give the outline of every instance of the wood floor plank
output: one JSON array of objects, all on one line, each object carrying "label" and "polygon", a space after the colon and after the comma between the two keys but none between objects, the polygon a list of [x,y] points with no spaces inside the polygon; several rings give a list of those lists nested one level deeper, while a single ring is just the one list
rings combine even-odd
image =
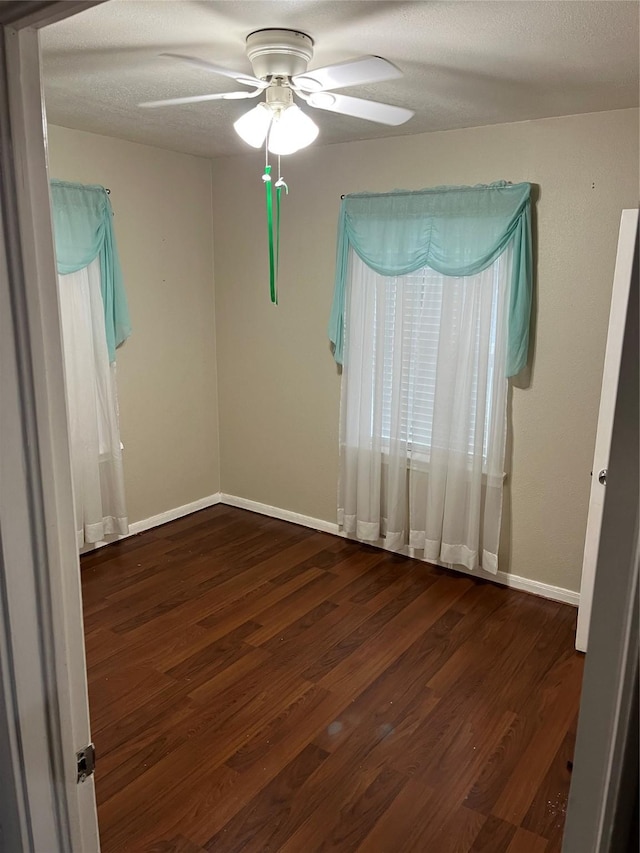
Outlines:
[{"label": "wood floor plank", "polygon": [[503,685],[502,694],[505,702],[517,712],[528,709],[539,693],[542,685],[550,670],[557,662],[552,653],[552,649],[563,649],[580,665],[583,659],[574,654],[573,645],[575,637],[575,612],[563,607],[558,613],[553,613],[551,610],[539,617],[539,631],[534,647],[523,658],[518,668],[518,677]]},{"label": "wood floor plank", "polygon": [[570,728],[553,760],[546,777],[538,789],[527,814],[521,823],[523,827],[547,839],[549,851],[560,851],[564,824],[566,816],[571,778],[569,763],[573,761],[577,719]]},{"label": "wood floor plank", "polygon": [[522,828],[518,828],[506,853],[549,853],[548,844],[545,839],[530,832]]},{"label": "wood floor plank", "polygon": [[455,629],[461,617],[453,611],[448,611],[421,635],[410,647],[373,681],[344,709],[339,718],[316,738],[315,742],[327,751],[336,752],[358,728],[394,736],[388,742],[391,752],[402,751],[404,740],[410,741],[416,728],[431,712],[440,699],[425,685],[425,674],[439,649],[446,645],[447,639]]},{"label": "wood floor plank", "polygon": [[[287,674],[280,679],[273,681],[269,690],[264,689],[256,695],[243,696],[244,704],[237,710],[228,706],[220,716],[215,705],[202,709],[191,718],[190,723],[178,736],[179,741],[173,750],[152,766],[139,778],[138,783],[129,784],[103,804],[103,811],[110,815],[117,814],[119,826],[130,824],[148,796],[158,789],[167,802],[173,803],[177,791],[193,785],[193,770],[205,762],[212,768],[217,768],[212,780],[217,784],[218,775],[226,784],[233,785],[238,773],[221,764],[240,747],[246,737],[250,737],[261,725],[266,707],[271,707],[273,713],[277,713],[304,690],[298,679]],[[188,797],[188,791],[182,795]]]},{"label": "wood floor plank", "polygon": [[559,853],[583,661],[573,650],[574,609],[320,532],[220,505],[82,556],[82,574],[92,730],[97,749],[96,788],[104,853],[200,853],[204,850],[293,853],[321,850],[372,853]]},{"label": "wood floor plank", "polygon": [[303,643],[299,638],[287,638],[284,632],[276,635],[260,647],[270,652],[274,666],[288,666],[297,670],[305,680],[315,682],[319,681],[317,674],[319,662],[332,655],[336,648],[342,649],[344,642],[361,629],[365,632],[372,630],[371,621],[374,617],[369,610],[357,605],[343,605],[332,610],[305,631]]},{"label": "wood floor plank", "polygon": [[[243,806],[260,792],[294,756],[312,742],[315,734],[335,717],[342,704],[342,698],[323,690],[323,698],[306,706],[307,713],[300,716],[298,725],[280,733],[272,740],[268,721],[264,721],[266,728],[259,729],[246,740],[249,745],[253,742],[261,753],[248,767],[237,766],[234,760],[242,747],[224,763],[237,771],[237,779],[232,792],[218,801],[214,812],[198,823],[191,824],[190,835],[197,843],[205,844],[212,835],[222,830],[229,820],[233,819]],[[282,713],[286,714],[291,706],[307,700],[297,696]],[[278,717],[280,712],[276,711],[271,720],[272,724]],[[314,684],[307,693],[318,689]]]},{"label": "wood floor plank", "polygon": [[[389,555],[382,552],[376,553],[373,549],[372,557],[377,559],[372,568],[367,574],[354,583],[344,588],[342,597],[336,596],[337,601],[343,600],[365,605],[390,586],[405,579],[406,575],[403,571],[401,565],[395,555]],[[431,582],[431,578],[425,573],[425,581]]]},{"label": "wood floor plank", "polygon": [[[460,750],[457,770],[446,782],[434,789],[434,794],[427,804],[420,822],[415,824],[412,832],[402,850],[413,851],[428,849],[430,843],[440,833],[444,831],[448,822],[452,821],[457,810],[464,805],[466,793],[479,769],[492,751],[492,746],[502,735],[508,726],[513,716],[510,712],[504,712],[487,722],[485,737],[478,742],[476,749],[470,751]],[[438,773],[433,771],[434,763],[432,759],[437,753],[438,747],[425,749],[426,735],[431,733],[429,726],[430,718],[436,715],[441,707],[439,703],[433,712],[414,732],[411,740],[412,754],[408,756],[399,755],[389,763],[402,770],[406,765],[428,785],[431,778],[440,778]]]},{"label": "wood floor plank", "polygon": [[506,853],[510,848],[513,839],[517,831],[517,827],[493,816],[489,816],[484,821],[477,836],[469,849],[469,853]]},{"label": "wood floor plank", "polygon": [[[349,602],[363,605],[370,604],[373,610],[378,610],[395,596],[389,593],[390,587],[398,591],[408,584],[419,585],[422,591],[437,580],[428,570],[419,576],[408,574],[401,564],[397,555],[383,552],[373,548],[363,552],[361,556],[363,561],[367,561],[369,567],[366,573],[360,575],[342,589],[332,595],[332,599],[337,603]],[[351,563],[350,559],[344,563]]]},{"label": "wood floor plank", "polygon": [[[486,822],[485,816],[464,806],[460,806],[452,812],[439,831],[433,835],[429,842],[432,848],[440,853],[458,853],[458,851],[473,851],[477,853],[483,849],[474,847],[477,840],[478,834]],[[504,849],[500,848],[496,843],[492,846],[484,848],[484,853],[504,853]]]},{"label": "wood floor plank", "polygon": [[[185,624],[199,623],[204,627],[211,627],[207,623],[215,622],[223,616],[232,619],[249,596],[265,594],[265,584],[278,574],[283,565],[287,565],[287,558],[283,553],[256,564],[253,568],[216,586],[203,591],[202,584],[193,584],[189,598],[174,607],[167,607],[150,620],[142,620],[127,632],[133,643],[140,637],[155,633],[159,635],[173,631],[178,627]],[[307,582],[312,577],[322,575],[322,570],[313,568],[298,576],[291,579],[286,586],[282,585],[279,590],[273,589],[273,601],[277,600]],[[255,611],[250,611],[238,622],[231,626],[225,625],[220,636],[250,618]],[[208,568],[204,565],[201,572],[207,574]]]},{"label": "wood floor plank", "polygon": [[304,560],[297,564],[291,564],[289,568],[283,571],[274,579],[274,583],[286,582],[299,573],[309,568],[318,568],[327,571],[331,571],[339,564],[343,567],[346,561],[347,568],[357,569],[359,563],[369,563],[372,555],[359,554],[356,561],[349,552],[349,543],[341,539],[337,539],[326,534],[316,532],[316,535],[321,537],[323,546],[322,550],[317,550]]},{"label": "wood floor plank", "polygon": [[129,663],[141,666],[150,666],[164,673],[174,665],[212,642],[212,637],[197,624],[187,623],[177,625],[174,630],[164,632],[159,635],[153,624],[149,623],[136,633],[135,638],[128,635],[118,634],[105,630],[102,638],[103,642],[95,653],[88,653],[88,668],[90,680],[98,679],[102,673],[108,673],[113,668],[115,659],[124,654]]},{"label": "wood floor plank", "polygon": [[351,851],[355,850],[377,820],[390,806],[405,784],[406,779],[388,766],[382,770],[359,796],[353,800],[345,800],[344,794],[339,797],[327,796],[324,801],[287,841],[280,849],[281,853],[297,853],[302,850],[323,853],[327,851]]},{"label": "wood floor plank", "polygon": [[255,634],[251,636],[248,641],[261,646],[270,652],[277,652],[283,643],[294,644],[298,645],[300,640],[315,625],[331,613],[338,609],[338,605],[328,600],[324,599],[293,621],[288,624],[274,635],[260,642],[256,642]]},{"label": "wood floor plank", "polygon": [[[399,590],[391,601],[386,602],[379,610],[373,611],[369,606],[365,612],[369,615],[353,624],[353,630],[343,635],[321,654],[314,654],[314,660],[303,673],[305,678],[314,681],[319,681],[335,670],[337,666],[348,658],[362,647],[364,643],[377,636],[384,627],[402,612],[405,607],[412,603],[419,594],[425,590],[419,582],[418,584],[406,584],[403,589]],[[350,602],[342,605],[341,612],[355,612],[347,610]],[[332,596],[332,602],[336,597]]]},{"label": "wood floor plank", "polygon": [[97,753],[100,757],[100,783],[96,790],[99,805],[136,781],[153,766],[165,758],[185,740],[185,733],[191,729],[195,714],[194,704],[187,698],[175,698],[170,702],[157,709],[153,717],[145,707],[146,713],[129,714],[121,723],[116,723],[94,735]]},{"label": "wood floor plank", "polygon": [[579,693],[582,677],[582,659],[571,653],[561,660],[549,673],[540,693],[540,704],[538,708],[539,727],[522,754],[516,767],[506,782],[502,793],[492,810],[494,815],[519,826],[528,811],[539,787],[543,782],[557,752],[566,736],[577,709],[575,698]]},{"label": "wood floor plank", "polygon": [[226,669],[242,656],[255,648],[244,641],[259,627],[257,623],[250,620],[244,623],[229,633],[215,640],[207,646],[198,650],[169,669],[166,674],[178,681],[185,681],[191,690],[199,684],[209,680],[218,673]]},{"label": "wood floor plank", "polygon": [[[241,809],[270,783],[292,759],[308,745],[318,726],[335,714],[337,698],[329,694],[314,706],[306,705],[306,713],[300,719],[300,724],[286,736],[278,737],[269,745],[270,735],[260,730],[249,736],[249,741],[266,743],[266,749],[246,769],[242,764],[224,789],[215,788],[219,771],[228,782],[225,769],[233,762],[228,761],[221,768],[206,761],[200,763],[198,773],[198,783],[195,787],[188,778],[178,784],[179,807],[173,795],[168,813],[173,816],[172,822],[164,832],[169,834],[188,827],[189,839],[202,846],[215,834],[222,831],[229,821],[233,820]],[[211,801],[209,790],[212,786],[216,791],[215,803]],[[188,791],[188,797],[181,789],[186,787]],[[299,700],[295,699],[290,705],[297,705]],[[281,713],[275,710],[276,717]]]},{"label": "wood floor plank", "polygon": [[482,768],[478,777],[474,782],[467,796],[466,803],[468,807],[488,815],[502,792],[507,780],[519,763],[521,755],[533,736],[537,727],[535,717],[526,715],[516,715],[511,724]]},{"label": "wood floor plank", "polygon": [[223,605],[219,602],[214,612],[198,621],[198,625],[206,629],[210,636],[222,636],[245,622],[249,620],[259,623],[257,618],[260,611],[277,604],[318,578],[324,577],[326,573],[323,569],[315,568],[308,568],[302,573],[291,578],[286,583],[278,584],[268,581],[250,589],[243,595],[236,594],[228,605]]},{"label": "wood floor plank", "polygon": [[[189,802],[190,794],[182,788],[193,779],[194,770],[214,765],[216,742],[206,737],[209,725],[214,718],[213,714],[208,717],[201,708],[196,710],[198,717],[191,712],[188,725],[167,728],[163,736],[166,746],[156,761],[148,760],[148,767],[137,775],[125,776],[121,784],[106,797],[101,793],[102,777],[97,775],[96,782],[103,849],[128,849],[144,849],[141,842],[134,843],[137,836],[145,837],[147,841],[167,839],[181,832],[185,827],[176,827],[171,817],[179,802]],[[238,775],[230,769],[216,766],[215,775],[209,777],[209,785],[220,792],[233,783]],[[129,752],[130,759],[144,762],[152,751],[146,749]],[[118,764],[111,762],[112,772],[117,772]],[[163,833],[159,825],[161,821],[165,821]],[[105,826],[111,826],[110,832],[104,833]],[[190,832],[183,832],[190,839]]]},{"label": "wood floor plank", "polygon": [[[113,597],[129,589],[136,589],[139,584],[157,575],[158,571],[187,562],[193,562],[193,549],[181,547],[181,537],[172,535],[176,528],[181,525],[186,532],[186,541],[193,547],[203,538],[215,537],[215,549],[210,547],[207,554],[210,558],[231,542],[241,540],[248,530],[255,533],[256,526],[251,527],[249,519],[240,520],[229,513],[221,518],[213,516],[209,509],[197,514],[199,521],[195,524],[191,515],[142,534],[110,544],[107,559],[100,549],[82,556],[83,573],[93,581],[85,605],[90,609],[96,598]],[[180,558],[183,553],[189,558],[183,562]]]},{"label": "wood floor plank", "polygon": [[[91,721],[94,728],[99,729],[116,714],[125,716],[140,707],[150,697],[160,696],[164,692],[174,693],[176,684],[174,679],[148,666],[132,665],[122,662],[121,667],[112,667],[108,672],[102,671],[99,676],[89,681]],[[136,690],[131,690],[131,684],[136,684]]]},{"label": "wood floor plank", "polygon": [[[364,740],[358,743],[358,749],[348,754],[330,755],[323,750],[320,750],[325,757],[322,764],[300,787],[295,798],[289,801],[268,841],[272,849],[281,851],[289,839],[326,803],[327,798],[335,797],[342,807],[356,800],[368,787],[381,770],[379,766],[374,767],[370,765],[364,768],[360,761],[370,752],[371,744]],[[247,853],[260,853],[264,849],[265,839],[258,835],[246,848]],[[318,750],[316,744],[311,744]]]},{"label": "wood floor plank", "polygon": [[[526,655],[517,671],[517,677],[506,679],[496,696],[496,700],[517,711],[518,716],[504,738],[486,764],[468,796],[467,805],[471,808],[489,814],[519,762],[522,754],[540,727],[541,697],[545,695],[543,688],[545,677],[556,662],[549,653],[552,648],[565,648],[578,667],[582,665],[581,658],[570,651],[573,640],[574,615],[562,609],[550,624],[546,619],[541,620],[539,636],[533,651]],[[566,619],[567,615],[572,616],[571,620]]]},{"label": "wood floor plank", "polygon": [[392,661],[406,650],[421,634],[453,605],[458,598],[462,597],[471,584],[460,583],[458,578],[442,578],[416,598],[395,616],[376,634],[338,664],[320,680],[321,684],[335,690],[348,690],[355,692],[380,674]]},{"label": "wood floor plank", "polygon": [[[317,685],[312,685],[307,691],[299,696],[278,714],[270,718],[263,727],[251,738],[246,740],[235,753],[227,759],[226,764],[239,772],[245,773],[272,753],[281,744],[288,750],[292,750],[291,731],[297,731],[310,723],[312,730],[323,724],[327,717],[332,717],[339,703],[338,699],[327,691]],[[310,737],[308,732],[303,737],[305,741]]]},{"label": "wood floor plank", "polygon": [[[328,599],[328,592],[343,580],[333,573],[324,572],[319,576],[313,579],[295,592],[264,610],[257,612],[255,619],[259,624],[254,632],[248,637],[248,641],[256,646],[260,646],[276,636],[282,636],[286,629],[300,618],[300,613],[306,614],[320,605],[326,604]],[[330,609],[335,609],[336,604]]]},{"label": "wood floor plank", "polygon": [[[353,807],[384,770],[389,768],[389,763],[381,747],[389,742],[394,728],[404,720],[406,708],[401,701],[388,708],[389,703],[384,702],[383,715],[379,720],[382,724],[369,720],[353,728],[342,742],[341,747],[330,754],[319,770],[304,785],[286,820],[280,828],[279,843],[282,849],[293,849],[302,844],[298,849],[304,849],[308,838],[317,833],[316,826],[318,815],[325,807],[327,802],[333,803],[332,810],[339,811]],[[402,774],[396,774],[392,779],[403,779]],[[324,817],[320,823],[324,826],[328,821]],[[317,737],[313,743],[319,742]]]},{"label": "wood floor plank", "polygon": [[525,598],[518,600],[506,599],[504,604],[496,613],[493,619],[486,621],[464,646],[459,648],[429,682],[429,686],[438,694],[454,690],[458,681],[467,681],[483,669],[487,656],[500,656],[501,668],[508,662],[511,669],[520,669],[525,658],[535,646],[541,631],[540,615]]},{"label": "wood floor plank", "polygon": [[[236,543],[232,542],[223,549],[224,553],[218,566],[214,567],[208,554],[193,556],[179,552],[176,576],[167,588],[167,584],[160,584],[154,595],[150,595],[147,589],[142,590],[131,604],[123,606],[120,602],[114,610],[117,614],[117,618],[111,626],[115,632],[128,632],[146,622],[153,620],[167,612],[171,612],[210,591],[218,589],[226,583],[236,587],[246,581],[241,577],[244,572],[256,571],[256,564],[275,556],[279,559],[283,546],[299,542],[299,537],[290,537],[283,542],[272,542],[259,548],[255,547],[244,551],[245,541],[242,549],[238,549]],[[198,583],[194,585],[184,584],[190,574],[198,576]],[[180,564],[184,561],[189,563],[189,571],[181,575]],[[256,533],[250,541],[256,545],[261,541],[261,533]],[[242,558],[234,555],[235,550],[242,550]]]},{"label": "wood floor plank", "polygon": [[192,842],[180,834],[168,840],[163,840],[157,843],[153,843],[149,849],[149,853],[205,853],[202,848]]},{"label": "wood floor plank", "polygon": [[276,777],[231,820],[226,825],[223,831],[213,836],[204,846],[206,850],[227,853],[238,853],[242,851],[273,849],[282,849],[274,844],[283,817],[288,810],[288,803],[293,795],[329,755],[311,743],[291,760]]},{"label": "wood floor plank", "polygon": [[358,853],[383,853],[401,850],[417,823],[420,823],[428,803],[434,792],[420,778],[410,777],[386,810],[382,814],[356,849]]},{"label": "wood floor plank", "polygon": [[[127,851],[146,853],[154,843],[182,834],[195,844],[190,827],[215,813],[217,803],[233,790],[237,780],[237,774],[223,765],[212,772],[205,766],[199,776],[200,781],[197,792],[194,792],[193,776],[189,775],[184,764],[179,764],[177,769],[186,774],[180,778],[158,777],[150,788],[143,776],[139,787],[147,792],[146,796],[137,800],[135,807],[123,807],[121,799],[111,798],[101,805],[99,811],[99,821],[113,823],[112,830],[106,833],[101,829],[101,850],[105,853],[120,853]],[[190,761],[197,761],[198,756],[195,750]]]},{"label": "wood floor plank", "polygon": [[373,595],[368,594],[366,587],[363,591],[364,595],[360,596],[363,600],[359,602],[365,606],[373,612],[378,612],[392,602],[408,588],[413,587],[418,595],[418,590],[421,592],[437,580],[437,576],[429,571],[430,567],[426,566],[424,575],[418,576],[401,567],[401,571],[395,570],[395,577],[391,576],[390,582],[385,585],[370,585]]}]

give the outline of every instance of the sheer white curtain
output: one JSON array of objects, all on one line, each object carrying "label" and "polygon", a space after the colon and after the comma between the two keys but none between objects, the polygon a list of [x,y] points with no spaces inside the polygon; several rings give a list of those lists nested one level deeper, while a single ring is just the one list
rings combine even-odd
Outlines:
[{"label": "sheer white curtain", "polygon": [[507,316],[512,267],[512,249],[507,249],[490,267],[476,275],[453,279],[426,268],[404,276],[383,277],[371,269],[351,249],[345,316],[345,354],[342,381],[340,447],[339,522],[348,535],[433,561],[497,572],[505,456],[507,383],[506,376]]},{"label": "sheer white curtain", "polygon": [[58,276],[69,424],[73,486],[78,547],[99,541],[110,535],[129,533],[125,499],[116,389],[115,363],[109,364],[103,304],[101,293],[100,262],[97,257],[90,265],[77,272]]}]

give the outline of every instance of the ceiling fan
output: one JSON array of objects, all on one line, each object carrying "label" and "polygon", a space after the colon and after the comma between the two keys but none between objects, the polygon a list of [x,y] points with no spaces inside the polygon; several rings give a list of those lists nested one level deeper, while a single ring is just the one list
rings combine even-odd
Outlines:
[{"label": "ceiling fan", "polygon": [[148,102],[139,105],[143,107],[158,107],[221,100],[252,99],[265,93],[265,100],[234,122],[234,128],[244,141],[258,149],[266,142],[273,154],[290,154],[312,143],[318,135],[318,126],[294,102],[294,95],[311,107],[392,126],[403,124],[415,114],[412,110],[392,105],[336,93],[335,90],[350,86],[374,83],[401,77],[403,73],[390,62],[378,56],[368,56],[312,70],[306,70],[313,56],[313,39],[300,31],[280,29],[261,29],[250,34],[246,40],[246,53],[252,65],[254,75],[238,72],[199,58],[172,53],[161,54],[234,80],[250,89]]}]

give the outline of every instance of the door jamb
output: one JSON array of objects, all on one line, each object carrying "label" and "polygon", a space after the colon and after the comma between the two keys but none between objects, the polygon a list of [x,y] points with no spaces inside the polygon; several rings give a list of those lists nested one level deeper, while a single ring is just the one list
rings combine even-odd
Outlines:
[{"label": "door jamb", "polygon": [[93,778],[77,785],[75,753],[90,742],[78,554],[76,547],[60,328],[46,158],[45,126],[40,74],[38,28],[84,10],[98,2],[7,2],[0,4],[0,336],[0,568],[0,694],[13,782],[10,813],[8,827],[22,850],[99,851]]}]

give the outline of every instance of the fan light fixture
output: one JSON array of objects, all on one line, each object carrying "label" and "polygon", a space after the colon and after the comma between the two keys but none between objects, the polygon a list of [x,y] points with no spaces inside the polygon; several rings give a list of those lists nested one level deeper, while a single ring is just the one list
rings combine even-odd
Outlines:
[{"label": "fan light fixture", "polygon": [[236,132],[246,143],[255,148],[260,148],[264,143],[272,121],[273,115],[269,107],[265,103],[261,103],[243,115],[235,122],[233,126]]},{"label": "fan light fixture", "polygon": [[260,148],[268,137],[268,150],[275,155],[285,155],[293,153],[311,144],[318,137],[319,127],[295,103],[283,109],[274,109],[266,103],[261,103],[238,119],[234,124],[234,129],[245,142],[255,148]]},{"label": "fan light fixture", "polygon": [[[268,231],[270,295],[272,303],[277,304],[277,274],[278,270],[281,200],[289,191],[280,171],[280,155],[291,154],[311,144],[318,136],[319,128],[311,118],[294,103],[294,94],[311,109],[318,109],[393,127],[403,124],[415,114],[412,109],[342,94],[337,89],[399,79],[403,74],[394,64],[378,56],[365,56],[340,63],[309,70],[308,66],[313,57],[313,39],[302,31],[274,28],[266,28],[250,33],[246,39],[246,54],[252,66],[253,75],[222,66],[208,60],[177,53],[162,54],[204,71],[228,78],[249,89],[196,95],[146,102],[140,105],[146,108],[159,108],[228,100],[252,99],[264,95],[265,100],[239,118],[233,125],[236,132],[250,146],[258,150],[266,143],[265,169],[262,178],[264,184]],[[272,176],[268,153],[278,156],[277,173]]]}]

